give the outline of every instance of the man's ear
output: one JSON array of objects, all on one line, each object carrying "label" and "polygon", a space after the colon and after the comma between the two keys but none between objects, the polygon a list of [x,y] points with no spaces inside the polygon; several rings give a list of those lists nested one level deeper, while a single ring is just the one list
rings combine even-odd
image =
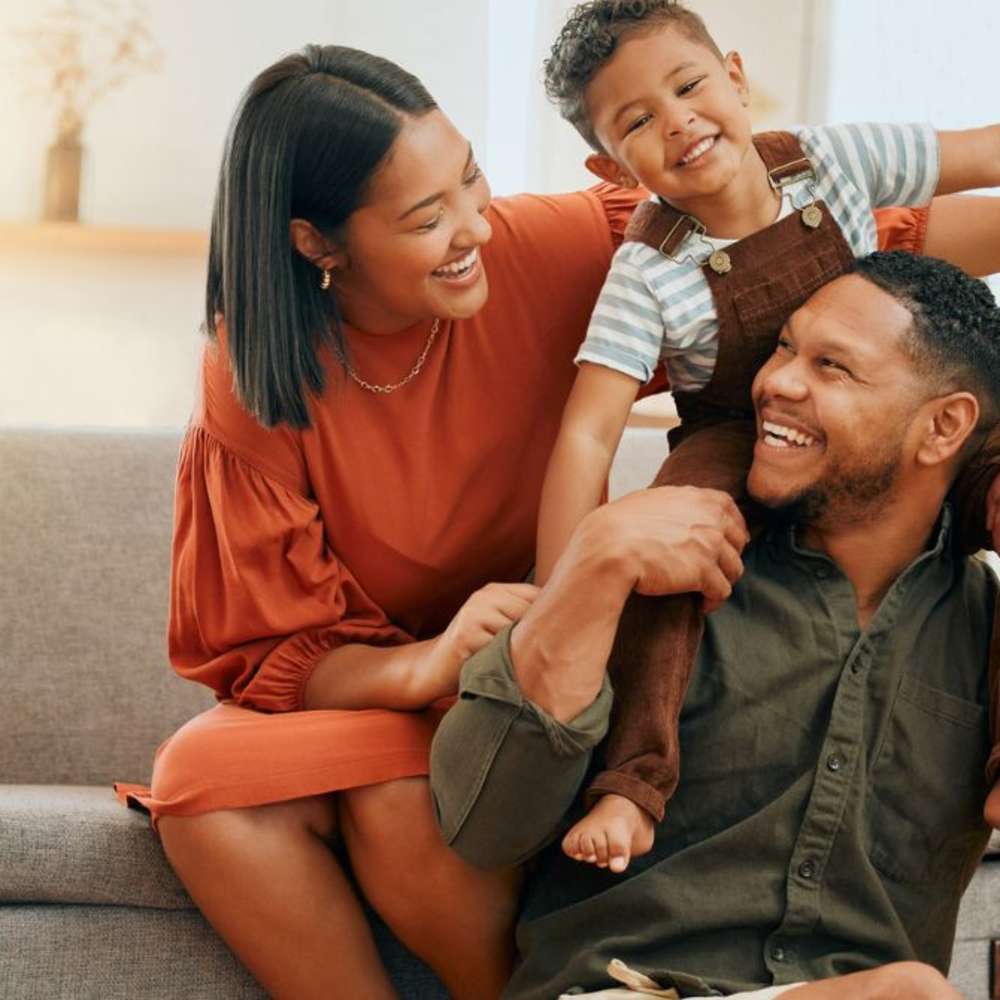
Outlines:
[{"label": "man's ear", "polygon": [[750,91],[749,82],[743,64],[742,58],[738,52],[734,50],[726,54],[723,61],[730,80],[737,91],[745,108],[750,105]]},{"label": "man's ear", "polygon": [[634,188],[638,186],[638,181],[622,167],[611,157],[604,153],[598,154],[594,153],[588,156],[585,161],[585,165],[589,171],[602,180],[627,188]]},{"label": "man's ear", "polygon": [[299,254],[319,268],[325,270],[344,269],[348,263],[346,252],[328,239],[311,223],[306,220],[295,218],[290,221],[290,235],[292,244]]},{"label": "man's ear", "polygon": [[947,462],[957,456],[976,428],[980,413],[978,400],[971,392],[961,391],[933,399],[924,405],[917,424],[921,437],[918,443],[915,457],[918,464],[929,466]]}]

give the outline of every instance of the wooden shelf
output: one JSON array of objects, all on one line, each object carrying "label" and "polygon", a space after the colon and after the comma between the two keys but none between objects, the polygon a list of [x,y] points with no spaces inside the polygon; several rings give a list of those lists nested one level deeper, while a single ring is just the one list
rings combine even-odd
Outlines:
[{"label": "wooden shelf", "polygon": [[208,247],[208,233],[203,230],[142,228],[138,227],[111,227],[74,223],[9,223],[0,223],[0,252],[149,255],[153,256],[206,257]]}]

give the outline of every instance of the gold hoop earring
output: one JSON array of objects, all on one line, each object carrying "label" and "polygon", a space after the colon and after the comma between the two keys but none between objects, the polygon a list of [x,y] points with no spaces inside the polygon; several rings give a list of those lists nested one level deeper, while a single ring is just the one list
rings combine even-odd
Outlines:
[{"label": "gold hoop earring", "polygon": [[325,291],[329,289],[332,283],[332,278],[331,271],[327,268],[323,268],[321,281],[319,287]]}]

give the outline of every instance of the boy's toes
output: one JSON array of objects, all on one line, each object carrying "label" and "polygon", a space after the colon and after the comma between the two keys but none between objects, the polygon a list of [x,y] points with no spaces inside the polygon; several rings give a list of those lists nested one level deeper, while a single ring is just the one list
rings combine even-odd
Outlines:
[{"label": "boy's toes", "polygon": [[594,840],[597,857],[596,863],[598,867],[603,868],[608,867],[610,860],[610,846],[607,837],[607,830],[601,830],[594,836]]},{"label": "boy's toes", "polygon": [[581,839],[577,829],[575,826],[564,836],[561,846],[564,853],[573,860],[582,860],[582,854],[580,841]]},{"label": "boy's toes", "polygon": [[609,856],[609,868],[612,872],[621,873],[626,869],[630,860],[630,843],[631,839],[623,829],[616,825],[608,830]]}]

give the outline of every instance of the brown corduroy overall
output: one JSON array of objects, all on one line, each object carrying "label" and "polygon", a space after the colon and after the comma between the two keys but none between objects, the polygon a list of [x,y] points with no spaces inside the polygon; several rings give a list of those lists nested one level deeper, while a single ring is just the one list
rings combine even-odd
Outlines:
[{"label": "brown corduroy overall", "polygon": [[[711,380],[701,391],[673,394],[683,424],[670,434],[671,450],[652,485],[691,485],[723,490],[736,498],[752,521],[756,519],[744,492],[757,431],[749,392],[754,376],[774,350],[777,335],[788,316],[822,285],[850,270],[854,256],[839,227],[822,201],[799,207],[774,224],[711,255],[704,266],[719,322],[718,356]],[[626,604],[608,667],[616,695],[605,751],[605,769],[598,773],[585,794],[589,803],[609,792],[627,797],[659,821],[679,778],[678,723],[705,623],[700,594],[684,594],[663,598],[632,596]],[[645,243],[670,257],[690,234],[703,232],[701,224],[668,206],[647,201],[637,209],[624,238]],[[982,544],[985,491],[996,469],[996,460],[982,454],[954,491],[960,505],[957,515],[973,551]],[[789,133],[773,132],[753,137],[776,190],[813,172],[796,138]]]}]

